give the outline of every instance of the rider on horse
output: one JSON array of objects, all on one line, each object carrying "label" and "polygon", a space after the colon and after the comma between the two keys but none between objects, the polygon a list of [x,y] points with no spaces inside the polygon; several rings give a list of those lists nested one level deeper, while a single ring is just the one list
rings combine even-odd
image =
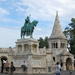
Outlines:
[{"label": "rider on horse", "polygon": [[25,34],[27,36],[33,37],[32,36],[34,30],[34,26],[35,28],[36,26],[38,22],[39,21],[33,20],[35,21],[30,22],[30,19],[28,15],[27,18],[25,20],[24,26],[22,26],[21,31],[21,38],[24,38]]}]

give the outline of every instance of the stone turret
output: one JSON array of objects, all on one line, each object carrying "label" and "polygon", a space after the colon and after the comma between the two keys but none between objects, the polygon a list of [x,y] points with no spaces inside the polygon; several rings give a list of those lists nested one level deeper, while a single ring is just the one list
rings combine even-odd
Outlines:
[{"label": "stone turret", "polygon": [[59,38],[66,39],[66,38],[63,33],[61,27],[59,19],[58,12],[56,12],[56,15],[54,25],[51,36],[50,37],[51,39],[55,38]]},{"label": "stone turret", "polygon": [[51,49],[54,55],[56,55],[60,54],[67,49],[67,40],[63,32],[62,31],[59,19],[58,12],[56,12],[56,15],[54,25],[51,36],[50,35],[49,42],[49,46]]},{"label": "stone turret", "polygon": [[[65,62],[64,52],[68,51],[67,50],[67,40],[61,28],[60,22],[59,19],[58,12],[56,12],[56,15],[53,28],[52,33],[49,39],[49,48],[50,48],[52,52],[53,62],[52,60],[53,65],[57,64],[55,63],[59,61],[61,65],[63,63],[65,65],[64,61]],[[63,66],[63,68],[64,68],[64,67]]]}]

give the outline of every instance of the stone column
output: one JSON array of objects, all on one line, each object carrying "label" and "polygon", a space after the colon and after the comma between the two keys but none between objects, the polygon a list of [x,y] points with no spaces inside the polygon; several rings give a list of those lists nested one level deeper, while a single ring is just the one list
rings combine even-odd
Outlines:
[{"label": "stone column", "polygon": [[60,40],[58,40],[57,44],[58,42],[58,48],[60,48],[60,43],[61,45]]},{"label": "stone column", "polygon": [[0,67],[1,65],[1,56],[0,58]]},{"label": "stone column", "polygon": [[39,44],[37,44],[37,54],[39,50]]},{"label": "stone column", "polygon": [[16,50],[17,54],[19,52],[18,45],[16,45],[16,48],[17,52]]},{"label": "stone column", "polygon": [[32,56],[31,53],[28,57],[28,74],[31,74],[32,72],[32,63],[31,58],[32,60]]},{"label": "stone column", "polygon": [[29,52],[28,52],[30,55],[31,51],[31,45],[29,43]]},{"label": "stone column", "polygon": [[74,62],[72,62],[72,70],[74,70]]},{"label": "stone column", "polygon": [[24,52],[24,44],[22,44],[22,52]]},{"label": "stone column", "polygon": [[33,53],[33,52],[32,49],[33,51],[32,45],[31,43],[31,53]]},{"label": "stone column", "polygon": [[63,70],[66,70],[66,62],[63,62]]},{"label": "stone column", "polygon": [[65,43],[65,48],[67,48],[67,40]]}]

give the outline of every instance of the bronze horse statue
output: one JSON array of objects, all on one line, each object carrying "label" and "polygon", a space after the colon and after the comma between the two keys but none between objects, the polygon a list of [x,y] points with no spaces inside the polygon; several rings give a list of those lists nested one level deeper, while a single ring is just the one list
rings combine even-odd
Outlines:
[{"label": "bronze horse statue", "polygon": [[30,36],[32,39],[32,36],[34,29],[36,26],[38,22],[39,21],[33,20],[35,21],[30,22],[30,19],[28,15],[26,19],[25,18],[25,23],[23,27],[22,25],[21,32],[21,38],[24,38],[24,36]]}]

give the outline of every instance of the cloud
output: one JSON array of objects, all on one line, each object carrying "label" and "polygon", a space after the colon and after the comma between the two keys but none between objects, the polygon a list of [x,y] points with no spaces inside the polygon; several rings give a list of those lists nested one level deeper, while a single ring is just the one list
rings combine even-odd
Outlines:
[{"label": "cloud", "polygon": [[18,11],[25,12],[24,8],[20,7],[17,7],[16,11],[17,11],[20,12]]},{"label": "cloud", "polygon": [[16,43],[17,37],[18,39],[20,34],[19,33],[19,29],[15,29],[11,28],[0,27],[0,43],[1,41],[0,47],[4,47],[15,46],[15,41]]},{"label": "cloud", "polygon": [[0,15],[9,15],[9,13],[6,9],[2,8],[0,8]]},{"label": "cloud", "polygon": [[10,23],[21,24],[21,22],[17,20],[11,18],[5,17],[1,17],[0,20],[0,22]]},{"label": "cloud", "polygon": [[42,28],[38,27],[35,27],[35,31],[42,31]]},{"label": "cloud", "polygon": [[[49,0],[36,0],[38,1],[32,0],[19,0],[21,1],[16,4],[19,6],[24,6],[28,8],[26,10],[25,8],[26,13],[23,14],[27,15],[31,14],[32,17],[37,19],[44,20],[51,20],[49,19],[53,17],[51,16],[54,16],[56,11],[58,10],[59,11],[59,15],[62,16],[62,17],[67,15],[68,16],[72,15],[73,11],[71,11],[75,9],[75,1],[73,0],[51,0],[53,1]],[[22,11],[19,12],[23,12],[24,11],[24,8],[19,8],[17,9]],[[67,4],[68,4],[68,5],[67,6]],[[21,10],[21,9],[22,9],[23,10]],[[75,11],[74,10],[74,12],[75,12]],[[73,15],[74,15],[74,14],[73,13]]]}]

